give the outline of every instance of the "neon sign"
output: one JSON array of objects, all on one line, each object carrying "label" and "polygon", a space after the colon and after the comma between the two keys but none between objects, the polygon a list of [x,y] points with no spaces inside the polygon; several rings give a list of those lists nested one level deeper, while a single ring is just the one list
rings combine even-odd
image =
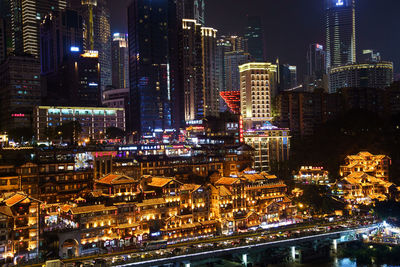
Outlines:
[{"label": "neon sign", "polygon": [[343,6],[344,5],[344,1],[343,3],[344,0],[337,0],[336,5],[337,6]]}]

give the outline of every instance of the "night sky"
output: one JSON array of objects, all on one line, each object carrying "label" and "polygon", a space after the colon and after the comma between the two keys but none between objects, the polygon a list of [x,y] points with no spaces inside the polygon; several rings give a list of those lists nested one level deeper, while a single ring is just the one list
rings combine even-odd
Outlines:
[{"label": "night sky", "polygon": [[[259,15],[263,18],[267,56],[268,60],[275,60],[278,56],[281,62],[299,66],[298,77],[302,81],[306,58],[306,51],[309,44],[315,42],[325,44],[323,0],[206,0],[206,26],[216,28],[222,34],[243,34],[246,21],[246,15]],[[357,31],[357,50],[358,54],[363,49],[375,49],[379,51],[385,60],[394,61],[396,73],[400,71],[400,14],[400,0],[357,0],[357,7],[356,23]],[[108,0],[111,2],[112,32],[126,32],[126,7],[131,0]]]}]

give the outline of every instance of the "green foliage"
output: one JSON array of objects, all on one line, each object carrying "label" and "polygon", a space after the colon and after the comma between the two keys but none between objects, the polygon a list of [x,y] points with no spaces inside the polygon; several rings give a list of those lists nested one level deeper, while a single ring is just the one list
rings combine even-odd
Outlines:
[{"label": "green foliage", "polygon": [[26,141],[30,141],[32,138],[34,134],[32,129],[27,127],[23,127],[19,128],[16,128],[12,129],[8,132],[9,138],[9,140],[13,140],[19,142]]},{"label": "green foliage", "polygon": [[108,139],[112,139],[123,138],[125,136],[125,132],[121,129],[116,127],[108,127],[106,130],[106,136]]},{"label": "green foliage", "polygon": [[376,215],[385,220],[389,218],[393,218],[399,220],[400,220],[400,203],[395,201],[386,201],[384,202],[377,202],[375,205],[374,210],[376,214]]},{"label": "green foliage", "polygon": [[[380,117],[375,113],[364,110],[351,110],[340,115],[317,128],[314,135],[308,138],[292,138],[291,147],[292,152],[291,159],[292,169],[298,169],[303,165],[324,166],[330,173],[330,177],[334,179],[339,177],[339,167],[347,155],[355,154],[361,151],[368,151],[374,154],[384,154],[389,155],[394,163],[400,162],[400,114],[395,116],[387,117]],[[392,164],[391,175],[394,179],[400,178],[400,164]]]},{"label": "green foliage", "polygon": [[305,205],[312,214],[329,214],[333,212],[338,209],[343,209],[344,204],[340,203],[333,199],[329,195],[329,191],[326,187],[322,186],[312,185],[304,185],[300,187],[304,191],[303,195],[298,198],[297,201]]}]

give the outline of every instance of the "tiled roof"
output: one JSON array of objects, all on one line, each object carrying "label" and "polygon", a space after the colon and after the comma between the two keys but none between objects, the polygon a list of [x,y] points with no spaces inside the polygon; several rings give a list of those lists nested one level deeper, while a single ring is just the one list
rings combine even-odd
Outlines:
[{"label": "tiled roof", "polygon": [[224,186],[218,186],[220,187],[216,187],[218,188],[219,196],[223,196],[223,197],[227,196],[231,196],[233,194]]},{"label": "tiled roof", "polygon": [[108,185],[115,184],[121,184],[132,183],[136,182],[134,179],[124,175],[114,174],[109,174],[105,176],[96,181],[97,183],[108,184]]},{"label": "tiled roof", "polygon": [[146,185],[150,186],[157,187],[163,187],[174,180],[170,178],[165,178],[154,177],[150,178],[152,180]]},{"label": "tiled roof", "polygon": [[5,215],[9,217],[13,217],[13,214],[10,207],[6,206],[0,206],[0,213]]},{"label": "tiled roof", "polygon": [[154,199],[146,199],[142,201],[144,202],[140,203],[137,203],[137,206],[140,207],[154,205],[158,205],[165,204],[166,202],[164,198],[156,198]]},{"label": "tiled roof", "polygon": [[195,191],[201,187],[201,185],[193,184],[183,184],[180,188],[181,191],[191,191],[191,192]]},{"label": "tiled roof", "polygon": [[28,196],[21,192],[18,192],[16,193],[10,197],[5,199],[4,201],[7,206],[9,206],[9,207],[19,203],[19,202],[23,201],[28,198]]},{"label": "tiled roof", "polygon": [[114,206],[106,206],[103,204],[99,205],[84,206],[78,207],[73,207],[70,209],[72,214],[82,214],[95,212],[108,211],[116,210],[117,208]]},{"label": "tiled roof", "polygon": [[231,185],[241,180],[238,180],[240,179],[227,177],[223,177],[221,178],[215,182],[215,185]]}]

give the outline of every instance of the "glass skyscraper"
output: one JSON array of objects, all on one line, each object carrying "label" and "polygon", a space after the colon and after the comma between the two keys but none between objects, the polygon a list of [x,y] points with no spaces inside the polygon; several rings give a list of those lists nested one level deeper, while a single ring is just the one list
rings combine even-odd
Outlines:
[{"label": "glass skyscraper", "polygon": [[172,128],[179,129],[184,119],[184,104],[182,90],[182,83],[179,56],[180,47],[182,42],[178,42],[182,28],[181,22],[177,18],[177,9],[174,0],[161,0],[157,1],[147,0],[133,0],[128,8],[129,62],[130,106],[130,113],[134,115],[128,123],[131,131],[144,135],[148,133],[160,132]]},{"label": "glass skyscraper", "polygon": [[255,16],[248,16],[247,25],[245,31],[245,37],[248,41],[248,51],[253,58],[253,60],[259,62],[264,62],[265,60],[264,49],[264,44],[263,29],[262,24],[261,17]]},{"label": "glass skyscraper", "polygon": [[339,66],[356,62],[356,36],[355,13],[355,0],[326,0],[326,54],[327,58],[326,63],[328,68]]}]

